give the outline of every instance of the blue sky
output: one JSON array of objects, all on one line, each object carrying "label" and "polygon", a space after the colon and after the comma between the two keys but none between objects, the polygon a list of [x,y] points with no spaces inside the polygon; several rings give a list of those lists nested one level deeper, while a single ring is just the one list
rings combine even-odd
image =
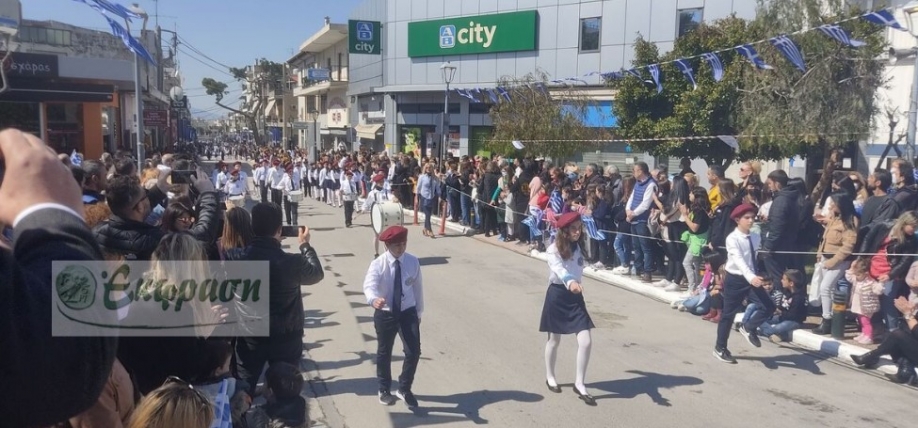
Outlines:
[{"label": "blue sky", "polygon": [[[231,66],[239,67],[253,63],[256,58],[263,57],[279,62],[289,59],[302,42],[324,25],[324,16],[330,16],[333,22],[345,23],[351,11],[362,0],[259,0],[158,0],[159,25],[164,29],[177,31],[181,39],[215,61]],[[183,75],[185,88],[195,114],[203,118],[216,118],[228,112],[213,104],[213,98],[206,95],[200,83],[204,76],[227,82],[232,81],[232,77],[222,72],[225,68],[180,45],[178,58]],[[72,0],[26,0],[21,2],[23,18],[35,20],[53,20],[83,27],[109,31],[103,18],[87,6]],[[126,6],[136,2],[150,14],[149,28],[155,28],[154,17],[158,2],[152,0],[114,0]],[[234,106],[241,92],[238,84],[233,84],[228,98]],[[165,44],[171,43],[171,34],[163,32]]]}]

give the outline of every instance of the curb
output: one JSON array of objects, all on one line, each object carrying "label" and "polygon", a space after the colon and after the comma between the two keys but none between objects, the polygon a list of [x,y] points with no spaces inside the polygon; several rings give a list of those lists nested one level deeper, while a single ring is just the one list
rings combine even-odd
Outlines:
[{"label": "curb", "polygon": [[[804,330],[799,329],[792,332],[789,343],[810,351],[813,351],[847,365],[855,367],[850,355],[859,355],[870,351],[868,349],[842,342],[828,337],[820,336]],[[671,306],[674,303],[685,299],[680,292],[667,292],[660,288],[645,284],[637,280],[622,276],[603,270],[597,270],[587,266],[583,272],[584,276],[620,288],[633,292]],[[885,356],[874,370],[881,373],[895,375],[897,368],[893,361]],[[472,236],[472,229],[448,221],[445,228],[466,236]],[[522,252],[530,257],[547,262],[547,255],[534,250],[530,252]],[[413,219],[414,210],[402,209],[407,218]],[[441,219],[434,215],[430,222],[439,226]],[[425,214],[418,212],[419,222],[423,222]],[[743,313],[737,313],[737,323],[742,319]]]}]

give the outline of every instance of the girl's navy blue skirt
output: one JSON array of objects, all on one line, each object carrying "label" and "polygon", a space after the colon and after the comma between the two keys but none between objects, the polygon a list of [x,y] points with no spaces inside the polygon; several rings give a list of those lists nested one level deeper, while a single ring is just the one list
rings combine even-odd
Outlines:
[{"label": "girl's navy blue skirt", "polygon": [[587,311],[583,295],[570,292],[563,284],[551,284],[547,291],[541,317],[540,331],[559,334],[572,334],[595,327]]}]

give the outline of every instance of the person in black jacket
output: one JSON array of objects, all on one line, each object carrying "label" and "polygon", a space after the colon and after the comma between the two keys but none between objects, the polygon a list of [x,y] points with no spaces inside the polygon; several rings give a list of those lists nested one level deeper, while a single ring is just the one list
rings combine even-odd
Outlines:
[{"label": "person in black jacket", "polygon": [[899,204],[887,192],[893,182],[890,173],[885,170],[879,169],[867,177],[867,189],[870,195],[864,204],[860,224],[863,229],[875,222],[884,222],[889,220],[893,220],[898,217],[900,210]]},{"label": "person in black jacket", "polygon": [[910,211],[918,209],[918,188],[915,184],[914,169],[913,165],[905,159],[896,159],[892,161],[892,166],[890,170],[892,177],[892,185],[894,189],[892,193],[892,197],[898,204],[902,211]]},{"label": "person in black jacket", "polygon": [[0,384],[11,388],[0,401],[0,424],[6,427],[43,426],[54,425],[82,412],[95,404],[109,376],[115,356],[116,339],[108,337],[53,337],[51,323],[52,262],[56,260],[84,261],[101,259],[101,253],[84,221],[81,190],[70,172],[44,143],[34,136],[15,130],[5,130],[0,135],[0,147],[6,170],[0,188],[0,224],[12,226],[14,231],[12,247],[0,246],[0,370]]},{"label": "person in black jacket", "polygon": [[324,278],[324,272],[315,249],[310,245],[310,235],[308,227],[300,226],[298,239],[300,253],[296,254],[287,253],[281,248],[282,214],[280,207],[271,203],[259,203],[252,208],[253,241],[248,247],[229,251],[226,260],[269,261],[270,337],[244,337],[237,342],[237,351],[242,375],[250,387],[250,393],[254,393],[254,389],[266,363],[284,362],[299,366],[304,332],[303,315],[304,311],[300,286],[316,284]]},{"label": "person in black jacket", "polygon": [[775,170],[768,175],[767,184],[774,194],[772,205],[769,211],[767,233],[762,237],[761,250],[757,253],[764,265],[768,275],[774,284],[780,283],[782,277],[793,255],[778,253],[783,251],[790,252],[795,251],[801,216],[798,200],[800,195],[796,189],[788,187],[788,175],[782,170]]},{"label": "person in black jacket", "polygon": [[[106,192],[106,200],[112,212],[111,218],[97,225],[93,232],[98,244],[107,252],[123,256],[129,260],[148,260],[165,233],[158,225],[151,225],[145,222],[151,211],[150,198],[141,186],[139,180],[132,176],[118,176],[111,179]],[[199,172],[194,186],[202,195],[198,198],[196,222],[187,230],[204,245],[209,245],[216,239],[219,223],[217,197],[212,184],[205,174]]]}]

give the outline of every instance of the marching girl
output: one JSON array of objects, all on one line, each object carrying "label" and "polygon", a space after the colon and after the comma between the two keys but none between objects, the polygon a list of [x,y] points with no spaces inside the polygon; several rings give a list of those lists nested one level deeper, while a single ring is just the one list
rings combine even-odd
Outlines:
[{"label": "marching girl", "polygon": [[553,373],[559,345],[562,334],[576,334],[578,346],[574,391],[587,405],[596,406],[595,399],[587,392],[584,382],[585,375],[591,352],[591,329],[595,327],[586,309],[581,283],[584,261],[578,244],[582,233],[582,224],[579,213],[569,212],[560,216],[556,222],[557,234],[555,241],[547,249],[550,285],[547,291],[541,317],[540,331],[549,333],[545,349],[546,377],[546,384],[549,390],[556,393],[562,392]]}]

